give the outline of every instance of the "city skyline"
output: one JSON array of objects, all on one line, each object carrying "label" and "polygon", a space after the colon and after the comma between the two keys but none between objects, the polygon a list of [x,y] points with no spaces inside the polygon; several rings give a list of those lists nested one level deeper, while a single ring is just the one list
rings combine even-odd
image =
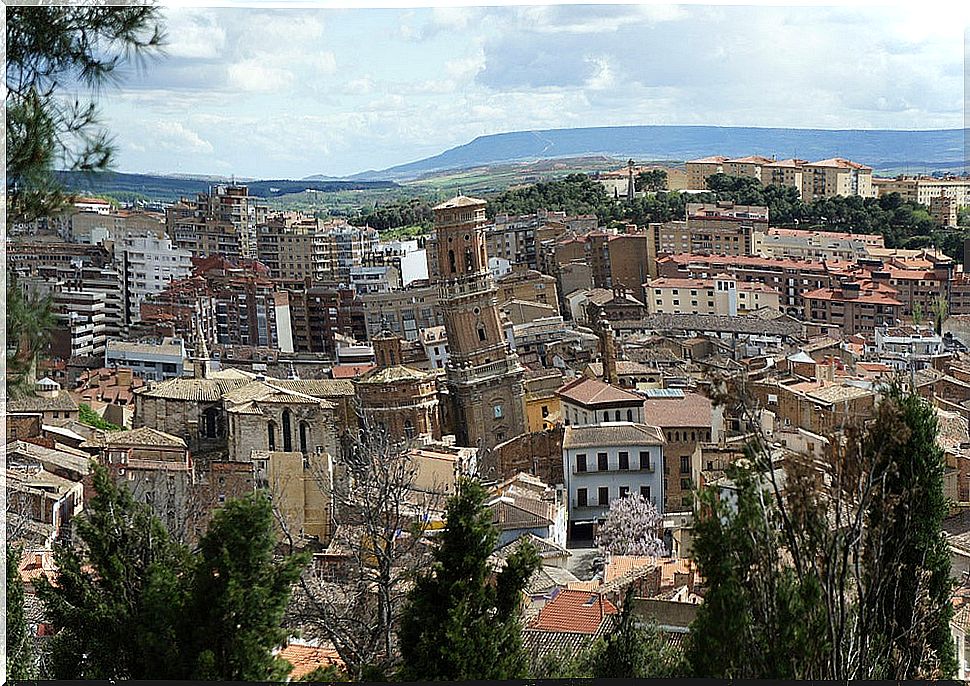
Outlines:
[{"label": "city skyline", "polygon": [[651,5],[569,5],[387,9],[306,9],[166,7],[167,55],[125,75],[122,84],[101,97],[104,123],[116,134],[118,171],[299,178],[315,174],[341,176],[418,160],[483,135],[517,130],[650,124],[823,128],[943,129],[963,127],[963,21],[946,21],[920,7],[830,7]]}]

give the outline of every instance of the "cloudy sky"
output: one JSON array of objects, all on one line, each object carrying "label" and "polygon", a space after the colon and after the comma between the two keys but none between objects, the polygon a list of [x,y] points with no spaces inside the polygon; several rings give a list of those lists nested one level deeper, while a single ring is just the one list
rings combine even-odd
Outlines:
[{"label": "cloudy sky", "polygon": [[376,9],[273,9],[269,7],[165,8],[168,54],[102,97],[105,120],[117,137],[119,171],[300,178],[312,174],[341,175],[413,161],[486,134],[527,129],[648,124],[921,129],[963,127],[964,17],[913,1],[904,5],[839,7],[660,5],[569,5]]}]

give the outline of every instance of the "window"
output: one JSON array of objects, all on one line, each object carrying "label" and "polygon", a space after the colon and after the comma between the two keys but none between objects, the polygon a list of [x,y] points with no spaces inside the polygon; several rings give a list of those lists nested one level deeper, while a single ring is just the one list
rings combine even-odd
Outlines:
[{"label": "window", "polygon": [[629,470],[629,453],[621,451],[619,454],[619,470]]},{"label": "window", "polygon": [[607,453],[597,453],[597,469],[600,471],[608,471],[608,457]]},{"label": "window", "polygon": [[692,486],[692,481],[688,478],[681,478],[681,490],[691,490]]},{"label": "window", "polygon": [[598,506],[604,506],[609,504],[609,487],[600,487],[598,490]]},{"label": "window", "polygon": [[651,499],[651,486],[640,486],[640,494],[645,500],[650,501]]},{"label": "window", "polygon": [[680,461],[680,474],[691,474],[690,456],[681,456]]},{"label": "window", "polygon": [[486,339],[486,331],[484,327],[479,325],[478,330],[478,336],[480,341],[485,341]]},{"label": "window", "polygon": [[627,421],[631,422],[635,421],[633,419],[633,413],[632,409],[628,409],[627,412]]},{"label": "window", "polygon": [[614,418],[617,422],[621,420],[620,410],[616,410],[614,414]]},{"label": "window", "polygon": [[502,405],[495,405],[493,408],[494,418],[499,419],[503,417],[504,413]]},{"label": "window", "polygon": [[603,415],[603,420],[604,422],[608,422],[609,421],[609,417],[608,412],[604,412]]},{"label": "window", "polygon": [[577,489],[577,507],[586,507],[588,504],[588,498],[587,489],[583,488]]},{"label": "window", "polygon": [[267,424],[268,440],[268,445],[270,450],[274,451],[276,447],[275,433],[275,424],[271,421]]},{"label": "window", "polygon": [[283,435],[283,450],[290,453],[292,449],[291,414],[289,409],[284,409],[282,415],[282,421],[283,425],[282,429]]},{"label": "window", "polygon": [[545,418],[549,416],[549,411],[548,406],[544,405],[541,408],[541,415],[544,419]]},{"label": "window", "polygon": [[[304,453],[308,453],[308,440],[309,428],[306,422],[300,422],[299,427],[299,431],[300,451]],[[407,427],[405,427],[405,431],[407,432]]]},{"label": "window", "polygon": [[652,468],[650,462],[650,456],[649,451],[640,451],[639,456],[640,469],[644,470],[648,470]]},{"label": "window", "polygon": [[625,498],[629,496],[629,492],[630,490],[629,486],[620,486],[619,489],[619,497],[621,498]]}]

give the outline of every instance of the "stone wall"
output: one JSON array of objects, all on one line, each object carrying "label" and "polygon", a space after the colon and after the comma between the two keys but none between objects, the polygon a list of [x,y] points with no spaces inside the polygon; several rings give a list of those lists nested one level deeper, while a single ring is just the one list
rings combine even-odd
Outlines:
[{"label": "stone wall", "polygon": [[562,456],[563,428],[560,426],[546,431],[523,434],[497,445],[482,459],[482,473],[487,478],[501,480],[507,479],[522,471],[537,476],[549,485],[564,484]]}]

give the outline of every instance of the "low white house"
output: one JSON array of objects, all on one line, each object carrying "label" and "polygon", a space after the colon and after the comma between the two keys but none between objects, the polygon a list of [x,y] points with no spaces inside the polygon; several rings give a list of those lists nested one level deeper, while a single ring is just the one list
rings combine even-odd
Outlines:
[{"label": "low white house", "polygon": [[594,425],[565,427],[563,442],[563,464],[570,530],[574,537],[577,527],[593,527],[608,514],[611,501],[636,493],[655,504],[662,514],[664,499],[663,486],[665,438],[659,428],[632,422],[607,422]]}]

